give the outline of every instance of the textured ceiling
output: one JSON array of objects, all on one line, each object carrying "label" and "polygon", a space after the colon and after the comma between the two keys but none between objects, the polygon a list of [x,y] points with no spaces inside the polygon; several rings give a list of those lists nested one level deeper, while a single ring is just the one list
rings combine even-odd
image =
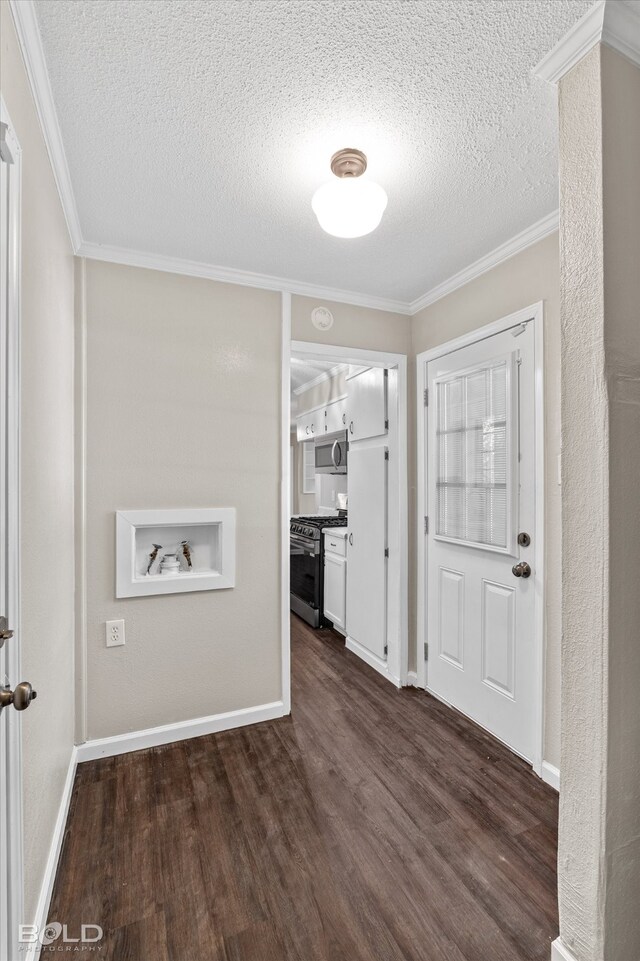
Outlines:
[{"label": "textured ceiling", "polygon": [[[85,240],[404,300],[412,300],[555,209],[557,205],[555,90],[531,76],[532,68],[592,4],[589,0],[209,0],[37,0],[36,6],[51,81]],[[332,152],[346,145],[361,148],[369,155],[369,174],[385,187],[390,200],[381,227],[359,240],[339,240],[322,233],[309,206],[315,188],[329,178],[328,162]]]}]

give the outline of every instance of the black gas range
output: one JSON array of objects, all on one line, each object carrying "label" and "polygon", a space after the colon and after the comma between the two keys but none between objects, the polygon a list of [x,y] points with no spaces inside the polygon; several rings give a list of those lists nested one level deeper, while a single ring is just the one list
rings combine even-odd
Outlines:
[{"label": "black gas range", "polygon": [[290,608],[313,627],[320,627],[323,621],[324,564],[322,530],[328,527],[347,527],[347,511],[342,511],[340,516],[322,516],[316,515],[293,517],[290,522]]}]

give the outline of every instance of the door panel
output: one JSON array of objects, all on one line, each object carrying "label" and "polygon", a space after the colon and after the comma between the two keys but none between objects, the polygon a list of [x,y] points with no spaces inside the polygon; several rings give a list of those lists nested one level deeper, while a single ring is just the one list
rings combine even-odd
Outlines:
[{"label": "door panel", "polygon": [[458,667],[463,668],[464,650],[463,652],[464,636],[463,626],[464,620],[464,575],[441,567],[439,584],[440,594],[439,653],[441,657]]},{"label": "door panel", "polygon": [[512,698],[515,696],[514,674],[515,662],[515,589],[484,580],[482,586],[483,591],[482,602],[483,613],[482,622],[482,676],[483,682]]},{"label": "door panel", "polygon": [[427,665],[427,689],[468,715],[530,761],[534,754],[536,718],[534,604],[537,577],[535,569],[529,579],[515,577],[511,567],[521,560],[533,565],[535,545],[518,546],[517,533],[525,530],[532,538],[535,527],[534,332],[532,323],[496,335],[430,362],[426,371],[429,399],[426,442],[427,512],[432,519],[427,536],[427,630],[430,655]]},{"label": "door panel", "polygon": [[349,423],[349,440],[356,441],[382,435],[387,432],[387,371],[381,368],[372,368],[362,372],[347,380],[347,419]]},{"label": "door panel", "polygon": [[349,453],[348,493],[349,499],[348,526],[349,530],[347,556],[347,603],[346,612],[347,632],[350,638],[382,659],[386,657],[386,593],[387,561],[385,555],[387,543],[387,473],[386,446],[365,448],[351,447]]},{"label": "door panel", "polygon": [[346,564],[346,558],[325,551],[324,560],[324,616],[333,623],[335,627],[345,629]]}]

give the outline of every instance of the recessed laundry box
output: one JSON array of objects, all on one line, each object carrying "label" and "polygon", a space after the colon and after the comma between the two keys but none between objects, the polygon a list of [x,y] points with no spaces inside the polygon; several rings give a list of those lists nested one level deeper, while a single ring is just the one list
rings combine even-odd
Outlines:
[{"label": "recessed laundry box", "polygon": [[234,507],[200,509],[117,511],[116,516],[116,594],[118,598],[148,595],[233,588],[235,584],[235,545],[236,523]]}]

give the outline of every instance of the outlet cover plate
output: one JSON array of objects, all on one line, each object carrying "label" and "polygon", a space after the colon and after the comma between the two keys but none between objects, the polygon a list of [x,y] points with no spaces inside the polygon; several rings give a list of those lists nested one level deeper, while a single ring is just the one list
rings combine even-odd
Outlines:
[{"label": "outlet cover plate", "polygon": [[106,633],[106,647],[124,646],[125,642],[125,623],[123,619],[114,620],[106,621],[105,627]]}]

